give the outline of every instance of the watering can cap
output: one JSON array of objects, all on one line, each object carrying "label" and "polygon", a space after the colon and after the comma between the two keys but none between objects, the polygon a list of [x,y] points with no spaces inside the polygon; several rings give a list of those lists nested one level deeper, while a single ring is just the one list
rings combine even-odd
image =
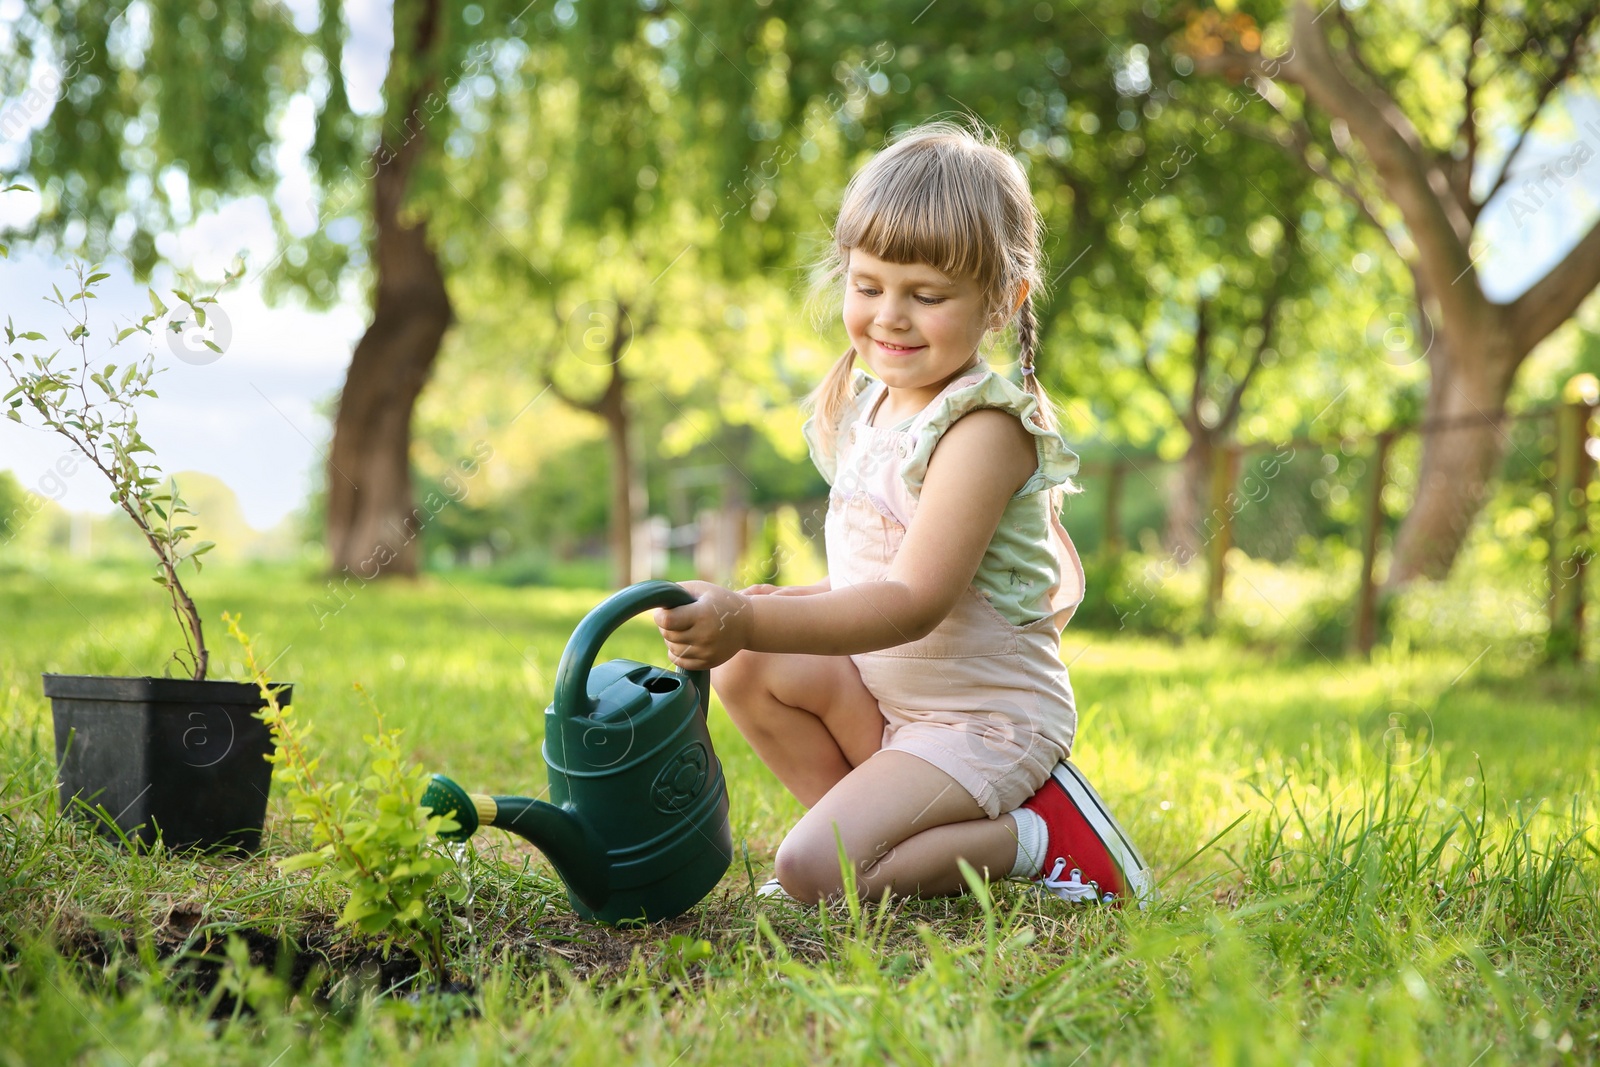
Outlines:
[{"label": "watering can cap", "polygon": [[650,706],[652,702],[676,693],[684,686],[681,676],[663,669],[625,660],[614,660],[595,668],[590,673],[587,689],[593,707],[588,717],[603,721],[630,717]]}]

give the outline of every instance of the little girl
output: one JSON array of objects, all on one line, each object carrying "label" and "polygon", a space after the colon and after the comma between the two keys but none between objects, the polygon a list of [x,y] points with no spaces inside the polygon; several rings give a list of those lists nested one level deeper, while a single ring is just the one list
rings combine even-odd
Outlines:
[{"label": "little girl", "polygon": [[[809,903],[842,892],[841,844],[862,895],[949,895],[965,889],[959,859],[987,877],[1029,877],[1068,900],[1145,899],[1148,875],[1137,853],[1076,769],[1065,761],[1077,726],[1073,693],[1059,655],[1060,628],[1083,597],[1083,568],[1055,515],[1078,462],[1054,428],[1050,404],[1035,375],[1034,297],[1041,285],[1040,222],[1023,170],[1007,153],[958,125],[935,123],[916,128],[871,160],[847,185],[822,286],[843,285],[843,319],[851,344],[816,392],[805,432],[814,462],[832,486],[825,528],[829,577],[815,587],[731,589],[686,582],[697,602],[654,615],[676,665],[712,671],[712,684],[742,735],[809,811],[780,844],[775,881],[793,898]],[[983,339],[1017,321],[1022,389],[988,368],[978,354]]]}]

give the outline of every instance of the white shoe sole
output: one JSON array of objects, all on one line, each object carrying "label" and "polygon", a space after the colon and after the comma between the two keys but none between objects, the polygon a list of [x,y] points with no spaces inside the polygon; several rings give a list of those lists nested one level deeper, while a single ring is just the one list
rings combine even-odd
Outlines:
[{"label": "white shoe sole", "polygon": [[760,898],[774,898],[780,901],[792,904],[799,905],[800,902],[788,894],[777,878],[772,878],[762,885],[756,891],[756,896]]}]

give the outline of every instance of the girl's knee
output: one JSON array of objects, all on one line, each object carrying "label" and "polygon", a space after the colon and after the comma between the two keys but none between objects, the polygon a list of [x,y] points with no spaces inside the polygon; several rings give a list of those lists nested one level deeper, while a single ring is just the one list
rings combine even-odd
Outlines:
[{"label": "girl's knee", "polygon": [[775,858],[776,875],[787,892],[806,903],[815,903],[818,899],[838,897],[843,892],[845,881],[845,863],[853,866],[853,878],[858,891],[876,875],[880,866],[894,850],[885,846],[869,850],[867,855],[857,856],[848,854],[841,860],[838,839],[833,836],[831,824],[826,835],[802,821],[781,843]]},{"label": "girl's knee", "polygon": [[761,687],[766,665],[762,661],[767,658],[766,654],[743,650],[722,664],[711,669],[711,683],[715,692],[726,703],[730,697],[736,700],[747,695]]},{"label": "girl's knee", "polygon": [[807,839],[805,833],[793,831],[781,843],[775,858],[775,872],[778,879],[788,893],[803,903],[812,904],[824,898],[839,895],[843,884],[836,850],[826,851]]}]

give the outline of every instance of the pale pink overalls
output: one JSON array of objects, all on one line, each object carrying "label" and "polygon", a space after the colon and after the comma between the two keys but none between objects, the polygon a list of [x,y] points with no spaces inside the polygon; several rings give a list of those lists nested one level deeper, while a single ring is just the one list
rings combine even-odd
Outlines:
[{"label": "pale pink overalls", "polygon": [[[1056,562],[1056,581],[1046,594],[1052,615],[1022,626],[1006,620],[973,585],[966,589],[950,614],[928,636],[890,648],[851,657],[885,718],[882,748],[909,752],[947,772],[968,790],[990,819],[1015,808],[1032,795],[1071,748],[1077,722],[1073,693],[1059,653],[1060,630],[1083,597],[1083,572],[1077,553],[1050,506],[1048,490],[1012,501],[1013,508],[1032,498],[1049,513],[1049,549]],[[833,590],[885,579],[915,514],[918,500],[900,471],[943,398],[992,372],[980,369],[951,383],[904,431],[870,425],[886,391],[879,381],[867,386],[839,431],[825,531],[829,573]]]}]

